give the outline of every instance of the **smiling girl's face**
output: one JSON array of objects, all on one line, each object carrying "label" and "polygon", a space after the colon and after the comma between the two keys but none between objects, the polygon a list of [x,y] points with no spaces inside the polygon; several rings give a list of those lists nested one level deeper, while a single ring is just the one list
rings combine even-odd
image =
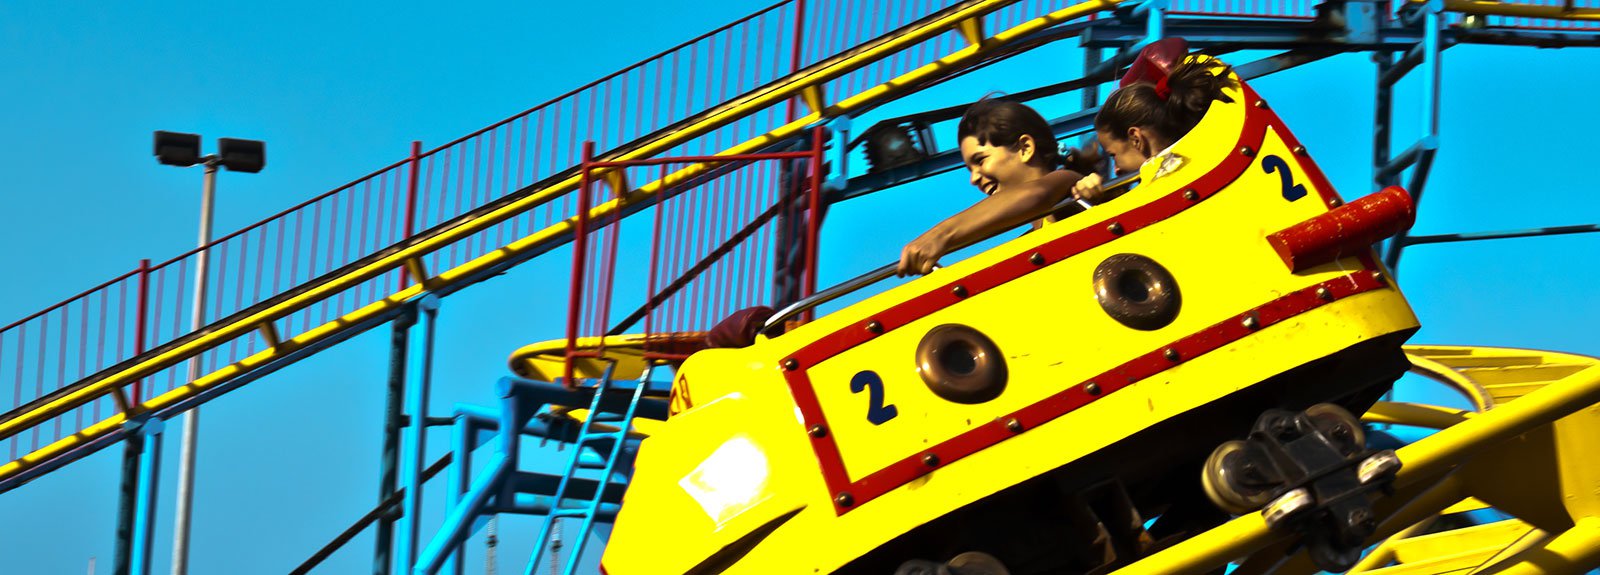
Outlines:
[{"label": "smiling girl's face", "polygon": [[986,195],[993,195],[1006,187],[1029,181],[1038,176],[1039,168],[1028,163],[1034,158],[1035,150],[1033,138],[1023,134],[1015,144],[1009,146],[980,143],[976,137],[968,136],[962,139],[959,146],[965,164],[970,172],[970,182]]}]

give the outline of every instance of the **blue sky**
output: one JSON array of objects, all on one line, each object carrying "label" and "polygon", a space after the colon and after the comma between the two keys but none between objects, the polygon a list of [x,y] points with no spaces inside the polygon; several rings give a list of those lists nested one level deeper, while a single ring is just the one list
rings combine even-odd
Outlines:
[{"label": "blue sky", "polygon": [[[156,8],[126,3],[93,6],[26,1],[0,3],[0,174],[0,265],[11,272],[0,290],[0,321],[8,322],[134,267],[140,258],[163,259],[193,247],[200,173],[157,165],[150,155],[150,131],[171,130],[218,136],[267,140],[268,168],[260,174],[221,174],[216,230],[227,232],[402,158],[415,138],[431,146],[470,132],[762,6],[765,2],[665,0],[616,4],[479,2],[439,5],[406,2],[171,4]],[[289,569],[375,503],[386,343],[380,330],[256,383],[204,407],[192,564],[193,573],[279,573]],[[1588,142],[1600,127],[1591,109],[1596,51],[1467,46],[1446,52],[1443,144],[1415,231],[1423,234],[1600,222]],[[1600,235],[1415,247],[1402,264],[1402,283],[1425,326],[1413,341],[1517,346],[1600,354],[1592,326],[1600,316],[1592,264]],[[544,281],[562,275],[566,262],[544,261],[468,290],[444,302],[434,413],[444,413],[454,401],[488,404],[507,355],[518,345],[558,336],[563,297]],[[83,573],[91,556],[109,573],[120,449],[110,449],[0,497],[0,558],[9,573]],[[1347,198],[1368,191],[1374,66],[1360,54],[1339,57],[1256,82]],[[824,234],[823,282],[836,281],[892,260],[900,244],[978,197],[959,174],[929,180],[840,206]],[[1075,48],[1059,46],[1060,59],[1044,53],[942,86],[935,92],[884,108],[883,114],[972,100],[992,90],[1017,91],[1076,74]],[[154,557],[156,571],[167,570],[177,446],[175,433],[168,444]],[[534,521],[508,519],[501,525],[503,568],[520,568],[532,543]],[[1396,95],[1396,150],[1416,134],[1421,104],[1412,79]],[[356,572],[370,563],[371,539],[365,535],[328,562],[326,572]],[[441,498],[432,497],[425,522],[436,521]],[[481,565],[481,543],[474,543],[468,564]],[[904,217],[886,221],[876,216],[891,208]]]}]

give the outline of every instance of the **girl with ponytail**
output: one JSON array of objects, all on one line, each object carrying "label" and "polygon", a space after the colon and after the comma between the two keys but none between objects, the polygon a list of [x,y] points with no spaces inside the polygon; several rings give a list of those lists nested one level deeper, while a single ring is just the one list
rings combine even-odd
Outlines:
[{"label": "girl with ponytail", "polygon": [[[1228,76],[1228,68],[1213,69],[1213,64],[1186,58],[1186,45],[1181,38],[1170,38],[1147,47],[1119,89],[1112,93],[1102,106],[1095,119],[1097,139],[1119,172],[1141,171],[1145,181],[1161,177],[1182,166],[1185,159],[1171,152],[1171,146],[1196,126],[1204,116],[1214,100],[1233,102],[1223,91],[1234,83]],[[1073,192],[1080,196],[1094,196],[1102,193],[1100,175],[1090,174],[1077,182]]]}]

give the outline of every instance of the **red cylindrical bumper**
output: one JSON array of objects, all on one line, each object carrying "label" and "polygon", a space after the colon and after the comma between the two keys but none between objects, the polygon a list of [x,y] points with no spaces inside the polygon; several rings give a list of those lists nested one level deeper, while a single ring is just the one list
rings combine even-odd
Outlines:
[{"label": "red cylindrical bumper", "polygon": [[1408,228],[1415,222],[1415,205],[1409,194],[1399,186],[1392,186],[1270,235],[1267,240],[1292,271],[1297,272],[1369,249],[1372,244]]}]

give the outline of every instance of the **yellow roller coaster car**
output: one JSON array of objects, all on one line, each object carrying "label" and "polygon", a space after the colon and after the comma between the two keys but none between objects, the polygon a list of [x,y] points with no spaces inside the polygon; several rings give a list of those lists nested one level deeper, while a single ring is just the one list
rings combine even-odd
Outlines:
[{"label": "yellow roller coaster car", "polygon": [[1344,204],[1278,116],[1242,81],[1174,149],[1188,164],[1119,198],[746,348],[701,350],[683,363],[674,383],[674,415],[647,439],[602,563],[609,575],[676,573],[892,573],[911,559],[943,560],[973,550],[998,558],[1011,573],[1088,572],[1131,558],[1226,518],[1200,494],[1200,464],[1217,444],[1245,433],[1259,412],[1278,407],[1298,409],[1329,400],[1361,413],[1408,367],[1400,346],[1419,326],[1406,301],[1365,246],[1294,265],[1275,234],[1326,217]]}]

